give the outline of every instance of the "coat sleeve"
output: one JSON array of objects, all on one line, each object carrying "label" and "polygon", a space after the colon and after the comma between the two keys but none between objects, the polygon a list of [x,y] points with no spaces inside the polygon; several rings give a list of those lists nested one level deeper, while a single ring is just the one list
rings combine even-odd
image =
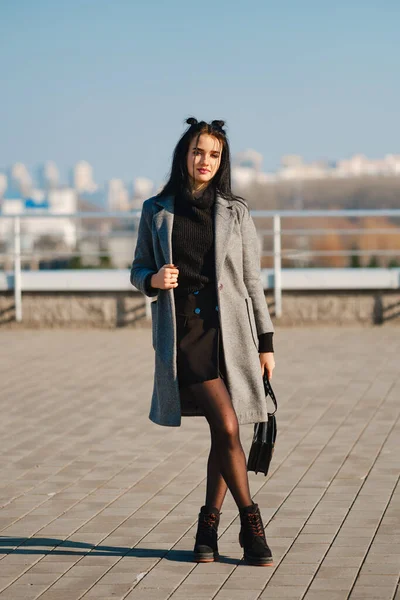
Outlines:
[{"label": "coat sleeve", "polygon": [[151,226],[152,217],[152,213],[149,201],[144,201],[139,224],[137,241],[130,273],[130,282],[140,291],[147,296],[153,297],[158,294],[158,288],[153,288],[150,284],[151,275],[158,272],[157,266],[155,260],[153,246]]},{"label": "coat sleeve", "polygon": [[242,245],[243,251],[243,279],[249,295],[252,301],[254,314],[259,340],[260,347],[259,351],[264,351],[266,338],[269,338],[272,348],[272,336],[274,329],[270,316],[261,279],[260,260],[260,253],[257,232],[253,220],[247,207],[246,206],[241,222]]}]

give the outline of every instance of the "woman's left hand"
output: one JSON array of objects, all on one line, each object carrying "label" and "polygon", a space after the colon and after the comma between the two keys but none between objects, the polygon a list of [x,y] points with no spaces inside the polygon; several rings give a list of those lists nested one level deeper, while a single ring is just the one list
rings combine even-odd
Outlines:
[{"label": "woman's left hand", "polygon": [[261,352],[263,353],[259,353],[259,356],[261,368],[261,373],[263,377],[264,373],[264,369],[265,370],[267,371],[268,379],[271,380],[272,378],[272,374],[275,367],[275,365],[274,352]]}]

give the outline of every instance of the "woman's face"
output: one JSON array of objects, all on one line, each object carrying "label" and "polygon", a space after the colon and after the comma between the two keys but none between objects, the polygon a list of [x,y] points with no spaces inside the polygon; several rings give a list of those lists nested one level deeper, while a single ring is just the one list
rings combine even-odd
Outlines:
[{"label": "woman's face", "polygon": [[187,156],[187,168],[192,184],[196,188],[203,187],[210,182],[217,172],[221,162],[222,144],[218,139],[211,135],[207,134],[201,134],[200,137],[195,136],[190,143]]}]

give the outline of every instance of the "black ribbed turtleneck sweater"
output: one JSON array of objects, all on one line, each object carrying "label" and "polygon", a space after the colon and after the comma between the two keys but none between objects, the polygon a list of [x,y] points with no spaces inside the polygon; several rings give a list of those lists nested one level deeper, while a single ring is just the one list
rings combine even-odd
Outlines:
[{"label": "black ribbed turtleneck sweater", "polygon": [[172,235],[172,253],[175,266],[179,267],[178,286],[174,291],[175,296],[182,296],[202,288],[207,284],[215,282],[214,214],[215,192],[209,185],[200,197],[194,197],[190,194],[179,194],[175,196],[174,211],[174,217]]},{"label": "black ribbed turtleneck sweater", "polygon": [[[181,296],[203,288],[206,284],[215,282],[215,251],[214,210],[216,194],[213,187],[208,186],[201,196],[197,197],[187,194],[176,194],[174,204],[174,215],[172,235],[172,253],[174,265],[179,268],[178,287],[174,288],[174,296]],[[259,352],[273,352],[273,345],[272,341],[273,333],[266,333],[258,336],[259,342]],[[152,274],[150,274],[146,283],[151,286],[150,282]]]}]

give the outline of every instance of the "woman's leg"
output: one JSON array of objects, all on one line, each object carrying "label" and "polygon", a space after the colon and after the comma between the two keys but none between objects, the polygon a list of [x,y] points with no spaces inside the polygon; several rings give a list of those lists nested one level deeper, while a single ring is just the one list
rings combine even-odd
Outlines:
[{"label": "woman's leg", "polygon": [[211,445],[207,467],[207,479],[206,498],[205,502],[206,506],[217,508],[220,512],[228,487],[221,473],[220,466],[220,462],[218,456],[217,444],[214,438],[213,430],[210,427],[211,437]]},{"label": "woman's leg", "polygon": [[217,504],[221,503],[225,494],[220,475],[226,483],[238,507],[242,508],[253,504],[250,494],[245,455],[240,441],[238,420],[227,388],[222,378],[217,378],[200,383],[191,385],[185,388],[185,393],[192,394],[194,399],[202,408],[211,430],[212,443],[210,453],[208,474],[212,477],[207,486],[207,506],[209,498],[212,507],[220,508]]},{"label": "woman's leg", "polygon": [[186,387],[185,393],[192,393],[195,400],[202,408],[211,429],[211,446],[208,465],[208,472],[206,506],[201,508],[194,551],[195,561],[200,562],[209,562],[218,559],[217,531],[219,520],[219,513],[226,491],[225,481],[240,511],[241,527],[239,541],[244,550],[244,557],[249,564],[263,566],[272,564],[272,554],[265,537],[264,527],[258,505],[253,503],[250,494],[245,456],[240,442],[238,421],[227,389],[223,380],[219,378]]}]

